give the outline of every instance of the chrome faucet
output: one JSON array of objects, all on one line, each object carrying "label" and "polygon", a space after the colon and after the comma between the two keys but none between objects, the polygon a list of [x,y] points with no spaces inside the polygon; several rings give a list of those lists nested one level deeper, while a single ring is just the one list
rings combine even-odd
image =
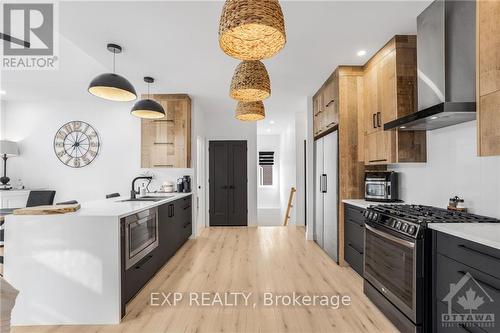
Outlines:
[{"label": "chrome faucet", "polygon": [[140,179],[143,179],[151,181],[154,178],[151,176],[138,176],[132,180],[131,193],[131,199],[136,199],[136,195],[139,194],[139,191],[136,191],[135,188],[135,182]]}]

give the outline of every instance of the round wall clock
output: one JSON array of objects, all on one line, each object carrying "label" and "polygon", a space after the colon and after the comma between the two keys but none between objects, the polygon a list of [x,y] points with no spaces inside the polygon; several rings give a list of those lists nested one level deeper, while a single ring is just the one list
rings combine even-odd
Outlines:
[{"label": "round wall clock", "polygon": [[100,145],[98,134],[92,126],[82,121],[73,121],[65,124],[58,130],[54,138],[54,150],[56,155],[61,162],[69,167],[78,168],[83,167],[91,163],[96,157],[99,151]]}]

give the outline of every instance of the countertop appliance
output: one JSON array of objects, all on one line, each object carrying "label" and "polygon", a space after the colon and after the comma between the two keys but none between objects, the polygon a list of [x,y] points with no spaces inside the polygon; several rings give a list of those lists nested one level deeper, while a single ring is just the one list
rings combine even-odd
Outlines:
[{"label": "countertop appliance", "polygon": [[184,176],[183,175],[182,181],[183,187],[182,192],[186,193],[190,193],[191,191],[191,177],[188,175]]},{"label": "countertop appliance", "polygon": [[363,213],[366,219],[364,261],[364,292],[398,328],[402,332],[429,332],[432,326],[431,297],[432,262],[431,230],[426,227],[431,223],[500,223],[497,219],[471,214],[446,210],[429,206],[393,204],[371,206]]},{"label": "countertop appliance", "polygon": [[417,68],[418,82],[418,111],[384,124],[384,130],[392,129],[407,130],[432,130],[476,119],[476,1],[436,0],[427,7],[417,18]]},{"label": "countertop appliance", "polygon": [[390,202],[395,202],[399,200],[399,186],[398,173],[391,171],[376,171],[378,172],[367,171],[365,174],[365,198],[367,201]]},{"label": "countertop appliance", "polygon": [[159,245],[159,231],[157,207],[151,209],[145,210],[126,217],[122,221],[122,227],[125,234],[125,265],[127,270],[136,264],[148,255]]},{"label": "countertop appliance", "polygon": [[315,162],[314,171],[315,175],[314,194],[314,214],[315,218],[314,225],[314,239],[317,243],[333,260],[338,261],[338,223],[337,214],[338,200],[337,196],[338,188],[338,132],[335,131],[315,141],[314,146]]}]

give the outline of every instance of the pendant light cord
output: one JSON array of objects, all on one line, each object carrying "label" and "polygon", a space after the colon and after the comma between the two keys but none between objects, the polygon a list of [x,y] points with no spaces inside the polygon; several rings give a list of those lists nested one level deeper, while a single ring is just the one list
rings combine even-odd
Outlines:
[{"label": "pendant light cord", "polygon": [[150,98],[150,83],[148,82],[147,84],[148,98],[149,100]]},{"label": "pendant light cord", "polygon": [[113,51],[113,73],[116,73],[115,67],[115,63],[116,51]]}]

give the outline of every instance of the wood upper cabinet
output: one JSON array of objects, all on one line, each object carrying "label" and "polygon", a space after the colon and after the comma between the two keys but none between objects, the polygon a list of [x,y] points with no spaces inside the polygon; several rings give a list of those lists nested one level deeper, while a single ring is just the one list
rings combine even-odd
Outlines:
[{"label": "wood upper cabinet", "polygon": [[500,1],[492,1],[482,0],[477,2],[477,36],[476,40],[477,44],[477,108],[478,130],[478,155],[485,156],[500,155],[500,22]]},{"label": "wood upper cabinet", "polygon": [[159,119],[141,119],[141,168],[154,168],[158,167],[173,168],[191,168],[191,101],[188,95],[182,94],[157,94],[149,96],[161,104],[166,112],[166,117]]},{"label": "wood upper cabinet", "polygon": [[362,120],[365,130],[364,142],[363,144],[365,151],[363,158],[366,165],[387,164],[409,162],[426,162],[426,133],[422,131],[384,131],[383,126],[388,122],[417,111],[416,94],[417,85],[416,42],[416,36],[395,36],[364,65],[364,110]]},{"label": "wood upper cabinet", "polygon": [[314,137],[317,137],[335,128],[339,121],[338,100],[338,79],[335,71],[327,80],[314,96],[313,99],[313,109],[314,117],[313,121]]}]

